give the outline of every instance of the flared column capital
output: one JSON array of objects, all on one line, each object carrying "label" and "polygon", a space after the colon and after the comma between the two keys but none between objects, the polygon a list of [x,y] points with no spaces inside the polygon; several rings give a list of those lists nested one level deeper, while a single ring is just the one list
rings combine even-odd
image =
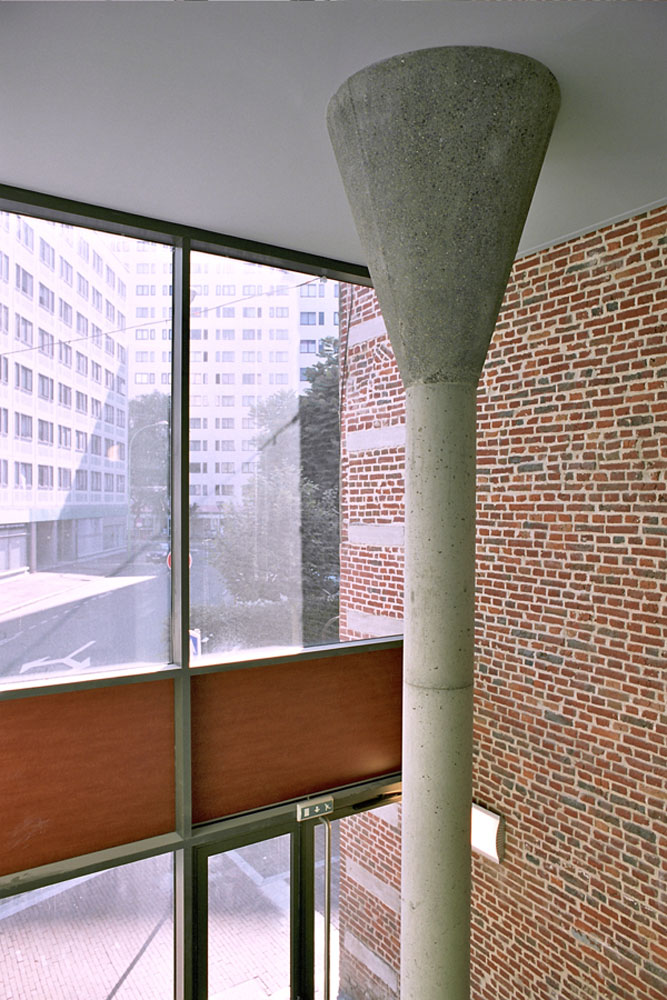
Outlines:
[{"label": "flared column capital", "polygon": [[330,101],[327,118],[332,143],[401,374],[406,386],[420,382],[477,382],[479,377],[559,105],[559,86],[550,71],[529,56],[484,47],[440,47],[409,52],[372,65],[349,77]]}]

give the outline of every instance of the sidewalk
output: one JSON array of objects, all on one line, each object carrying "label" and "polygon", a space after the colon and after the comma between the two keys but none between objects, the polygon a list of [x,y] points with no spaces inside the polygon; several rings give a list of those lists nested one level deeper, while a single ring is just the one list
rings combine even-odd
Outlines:
[{"label": "sidewalk", "polygon": [[0,579],[0,622],[11,620],[23,614],[30,614],[91,597],[152,579],[155,574],[131,576],[102,576],[83,573],[79,571],[70,573],[48,572],[26,573]]}]

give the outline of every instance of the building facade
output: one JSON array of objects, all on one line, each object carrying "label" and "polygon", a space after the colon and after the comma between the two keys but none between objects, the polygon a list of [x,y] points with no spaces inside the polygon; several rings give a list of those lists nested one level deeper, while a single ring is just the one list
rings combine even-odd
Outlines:
[{"label": "building facade", "polygon": [[126,322],[129,296],[128,274],[109,237],[41,220],[0,213],[0,445],[0,487],[3,513],[0,519],[0,573],[53,568],[116,550],[125,544],[127,500],[128,369]]},{"label": "building facade", "polygon": [[[138,433],[168,421],[171,380],[172,253],[164,246],[44,221],[5,213],[0,216],[0,401],[0,489],[4,495],[0,534],[0,573],[53,568],[121,552],[137,537],[151,538],[168,529],[167,435],[158,441],[165,454],[148,489],[165,495],[159,511],[129,495],[151,439]],[[307,369],[323,358],[338,334],[338,283],[202,253],[195,254],[191,290],[190,495],[207,532],[217,533],[221,508],[241,499],[257,468],[256,408],[278,392],[297,396],[308,388]],[[157,393],[162,397],[162,410],[137,408],[137,401]]]},{"label": "building facade", "polygon": [[[194,253],[191,283],[190,408],[190,498],[215,533],[217,515],[223,506],[240,501],[254,474],[258,456],[256,409],[279,392],[298,395],[310,386],[305,372],[325,355],[327,338],[338,340],[338,283],[210,254]],[[130,396],[133,400],[156,391],[169,396],[171,380],[171,262],[151,260],[151,244],[125,242],[132,295],[132,332],[128,342],[130,368]]]},{"label": "building facade", "polygon": [[[477,576],[474,801],[504,816],[507,830],[506,857],[499,866],[478,855],[473,858],[472,972],[474,1000],[580,1000],[584,997],[659,1000],[667,987],[665,813],[667,769],[664,672],[667,643],[667,389],[667,212],[662,208],[520,259],[515,263],[478,389]],[[342,331],[349,329],[343,387],[341,593],[341,634],[347,638],[376,637],[403,631],[402,565],[404,432],[403,392],[374,293],[357,289],[343,301]],[[369,814],[361,851],[358,837],[343,842],[341,864],[341,995],[389,998],[397,995],[399,915],[396,893],[400,833],[395,821]]]}]

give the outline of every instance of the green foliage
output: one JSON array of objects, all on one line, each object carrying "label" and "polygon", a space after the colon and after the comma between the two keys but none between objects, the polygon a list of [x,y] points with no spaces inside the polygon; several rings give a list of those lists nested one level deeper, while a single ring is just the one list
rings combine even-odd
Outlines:
[{"label": "green foliage", "polygon": [[228,506],[222,513],[221,535],[217,541],[214,559],[231,596],[231,604],[218,612],[217,626],[205,615],[212,642],[209,649],[269,645],[310,645],[335,640],[338,635],[339,526],[338,500],[339,456],[338,375],[337,342],[330,337],[324,359],[308,369],[309,391],[301,398],[290,392],[279,392],[258,404],[254,412],[256,427],[256,471],[240,504]]},{"label": "green foliage", "polygon": [[304,640],[307,645],[338,639],[339,587],[339,489],[340,455],[339,387],[338,342],[333,338],[326,338],[323,344],[324,360],[306,370],[311,389],[300,399],[300,441],[302,517],[302,567]]},{"label": "green foliage", "polygon": [[339,490],[340,445],[338,341],[328,336],[323,342],[324,360],[307,369],[306,376],[310,384],[310,390],[300,398],[301,470],[304,479],[319,486],[324,490]]},{"label": "green foliage", "polygon": [[170,414],[170,400],[168,395],[156,391],[129,401],[128,459],[130,502],[131,512],[136,516],[147,513],[165,520],[169,512],[169,447],[168,426]]},{"label": "green foliage", "polygon": [[236,632],[238,643],[244,646],[264,644],[301,644],[300,517],[298,451],[297,397],[292,393],[276,393],[255,409],[257,457],[257,471],[239,505],[230,505],[223,513],[221,535],[217,542],[217,565],[233,598],[233,607],[225,610],[225,633]]}]

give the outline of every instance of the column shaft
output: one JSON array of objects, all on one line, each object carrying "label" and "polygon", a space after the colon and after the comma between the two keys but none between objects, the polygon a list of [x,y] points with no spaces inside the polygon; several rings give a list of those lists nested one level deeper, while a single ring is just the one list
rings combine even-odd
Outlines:
[{"label": "column shaft", "polygon": [[403,866],[401,995],[412,1000],[469,1000],[470,835],[474,614],[475,439],[476,386],[462,383],[436,383],[409,387],[407,394],[406,530],[403,763]]},{"label": "column shaft", "polygon": [[329,104],[327,121],[336,156],[407,395],[407,447],[406,521],[403,893],[401,945],[401,1000],[469,1000],[470,817],[474,640],[475,391],[559,104],[558,82],[544,66],[529,57],[496,49],[464,46],[416,50],[364,68],[344,82]]}]

